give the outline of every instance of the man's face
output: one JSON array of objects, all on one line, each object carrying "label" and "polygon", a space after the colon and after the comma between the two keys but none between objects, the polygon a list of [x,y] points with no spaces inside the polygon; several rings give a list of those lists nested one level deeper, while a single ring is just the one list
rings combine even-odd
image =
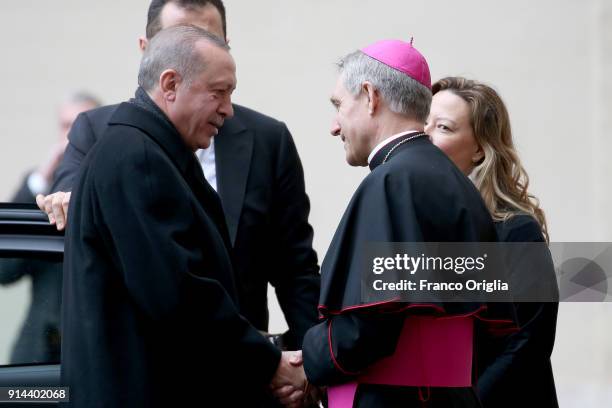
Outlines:
[{"label": "man's face", "polygon": [[210,3],[203,7],[197,7],[186,9],[180,7],[173,2],[168,2],[163,8],[160,15],[160,21],[162,29],[179,25],[193,25],[204,29],[220,38],[225,40],[225,36],[223,32],[222,19],[218,9]]},{"label": "man's face", "polygon": [[231,103],[231,95],[236,86],[235,65],[232,56],[226,51],[205,41],[201,41],[196,44],[197,52],[202,56],[206,56],[206,67],[203,72],[196,74],[189,85],[183,80],[178,83],[175,93],[173,102],[168,104],[168,116],[179,132],[188,146],[194,151],[200,148],[207,148],[210,144],[211,139],[223,124],[224,120],[233,116],[233,109]]},{"label": "man's face", "polygon": [[337,81],[335,88],[330,99],[337,112],[333,121],[330,133],[334,136],[340,136],[344,144],[347,163],[352,166],[366,166],[368,157],[373,147],[371,144],[374,134],[372,130],[372,121],[368,112],[367,99],[362,91],[358,96],[354,96],[344,87],[342,76],[340,76]]}]

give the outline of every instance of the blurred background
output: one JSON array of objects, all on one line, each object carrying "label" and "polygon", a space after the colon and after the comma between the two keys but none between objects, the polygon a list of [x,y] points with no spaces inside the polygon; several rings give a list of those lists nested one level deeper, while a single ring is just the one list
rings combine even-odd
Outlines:
[{"label": "blurred background", "polygon": [[[447,75],[461,75],[487,82],[499,91],[509,108],[515,140],[531,181],[530,191],[539,197],[548,217],[551,242],[612,241],[612,137],[612,2],[608,0],[518,0],[511,2],[432,0],[397,1],[387,0],[264,0],[256,1],[225,0],[230,44],[237,63],[238,86],[234,101],[285,121],[293,133],[303,164],[312,207],[310,220],[315,230],[314,247],[322,259],[350,196],[367,171],[347,166],[341,141],[328,135],[333,111],[328,99],[336,79],[335,62],[343,55],[381,38],[414,39],[414,44],[429,60],[433,81]],[[148,0],[107,1],[77,0],[0,2],[0,77],[10,91],[0,101],[0,201],[9,201],[28,172],[47,160],[58,137],[58,108],[75,91],[86,90],[107,104],[128,100],[135,90],[140,54],[137,38],[144,33]],[[553,363],[561,407],[612,407],[612,304],[561,304]],[[6,361],[11,345],[27,310],[29,284],[27,280],[0,290],[0,364]],[[286,325],[271,291],[271,331],[283,331]]]}]

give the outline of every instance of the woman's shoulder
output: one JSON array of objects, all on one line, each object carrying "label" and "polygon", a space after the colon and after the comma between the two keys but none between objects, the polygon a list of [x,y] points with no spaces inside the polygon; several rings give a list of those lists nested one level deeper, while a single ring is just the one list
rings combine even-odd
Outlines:
[{"label": "woman's shoulder", "polygon": [[528,214],[516,214],[504,221],[500,221],[495,223],[499,241],[504,242],[545,242],[541,226],[533,216]]}]

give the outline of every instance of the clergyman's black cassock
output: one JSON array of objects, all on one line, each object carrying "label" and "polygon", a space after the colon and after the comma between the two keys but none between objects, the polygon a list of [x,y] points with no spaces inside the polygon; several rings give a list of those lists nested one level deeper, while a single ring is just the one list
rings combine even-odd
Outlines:
[{"label": "clergyman's black cassock", "polygon": [[[316,385],[332,385],[353,381],[357,374],[379,359],[393,354],[406,314],[417,310],[421,313],[432,314],[444,309],[444,314],[473,314],[482,319],[493,319],[513,327],[514,321],[513,309],[509,306],[472,303],[442,303],[429,307],[414,307],[404,311],[409,304],[385,304],[383,314],[376,306],[363,304],[361,300],[361,268],[363,245],[368,242],[474,242],[497,241],[495,227],[479,193],[474,186],[447,157],[424,136],[399,144],[383,164],[384,159],[394,146],[412,135],[408,134],[387,144],[375,155],[370,164],[372,171],[362,182],[353,196],[336,231],[322,265],[321,296],[319,310],[323,321],[309,330],[305,336],[303,348],[304,364],[308,379]],[[417,388],[374,385],[358,385],[355,407],[421,406]],[[477,399],[472,389],[440,389],[431,392],[430,406],[475,406]]]},{"label": "clergyman's black cassock", "polygon": [[263,387],[268,384],[279,362],[280,352],[262,337],[236,310],[234,303],[236,296],[229,253],[229,240],[218,196],[204,179],[199,163],[163,114],[131,103],[119,105],[110,121],[107,133],[94,147],[84,161],[71,200],[66,243],[63,297],[62,384],[70,387],[71,407],[90,407],[248,406],[249,387]]}]

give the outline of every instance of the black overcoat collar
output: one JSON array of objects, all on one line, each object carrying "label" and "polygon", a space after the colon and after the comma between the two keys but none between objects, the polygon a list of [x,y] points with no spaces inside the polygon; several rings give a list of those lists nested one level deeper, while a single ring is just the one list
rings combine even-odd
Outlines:
[{"label": "black overcoat collar", "polygon": [[163,120],[156,115],[132,103],[123,102],[116,110],[109,120],[109,125],[123,125],[138,128],[154,140],[165,152],[184,176],[189,166],[189,162],[195,157],[194,154],[184,142],[182,138],[176,129],[169,121]]},{"label": "black overcoat collar", "polygon": [[213,219],[228,248],[232,248],[229,237],[219,196],[205,179],[200,165],[194,153],[184,142],[177,130],[170,122],[147,110],[132,103],[123,102],[116,110],[109,121],[109,126],[116,125],[123,125],[137,128],[149,136],[168,156],[192,189],[198,200],[206,211]]}]

